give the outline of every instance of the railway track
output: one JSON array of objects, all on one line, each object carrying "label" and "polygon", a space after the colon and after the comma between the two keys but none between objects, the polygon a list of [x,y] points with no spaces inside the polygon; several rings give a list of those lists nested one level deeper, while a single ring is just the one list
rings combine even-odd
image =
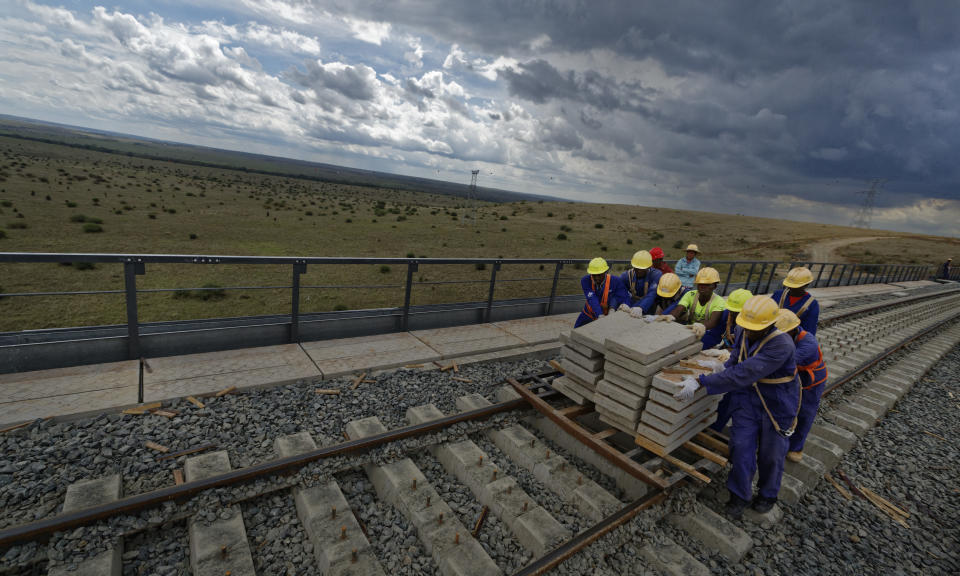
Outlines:
[{"label": "railway track", "polygon": [[[753,545],[747,532],[696,501],[717,491],[719,482],[704,483],[690,478],[689,467],[710,478],[722,477],[716,460],[680,450],[675,463],[633,446],[630,438],[609,431],[581,407],[570,405],[549,387],[553,372],[519,377],[517,384],[455,398],[456,412],[443,413],[433,403],[407,407],[406,424],[389,430],[377,416],[347,421],[340,441],[301,431],[272,438],[273,458],[233,470],[228,451],[208,449],[172,457],[183,470],[168,486],[123,497],[120,492],[127,482],[115,474],[76,482],[67,489],[62,513],[0,529],[0,574],[271,574],[275,573],[336,574],[539,574],[555,569],[575,572],[598,557],[594,549],[607,539],[637,540],[643,565],[667,573],[710,573],[694,551],[669,538],[680,533],[732,560],[742,557]],[[804,463],[787,466],[782,499],[789,504],[800,499],[884,412],[944,353],[960,341],[960,291],[945,291],[849,308],[831,318],[819,332],[830,372],[829,393]],[[517,395],[519,387],[529,391],[558,414],[575,421],[597,441],[631,462],[626,464],[599,455]],[[662,529],[656,538],[643,536],[652,526]],[[724,437],[715,437],[716,449],[722,453]],[[775,522],[773,515],[747,521]]]}]

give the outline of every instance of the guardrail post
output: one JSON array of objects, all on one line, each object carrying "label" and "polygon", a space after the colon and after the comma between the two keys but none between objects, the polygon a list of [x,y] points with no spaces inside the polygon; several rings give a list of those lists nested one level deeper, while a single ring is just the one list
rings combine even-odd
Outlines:
[{"label": "guardrail post", "polygon": [[418,262],[408,262],[407,274],[406,277],[404,303],[402,312],[401,327],[401,331],[408,331],[408,326],[409,314],[411,298],[413,275],[418,269]]},{"label": "guardrail post", "polygon": [[764,290],[765,293],[769,292],[771,283],[772,283],[775,273],[779,263],[773,263],[773,265],[765,287]]},{"label": "guardrail post", "polygon": [[300,291],[300,276],[305,273],[307,266],[305,262],[296,262],[293,264],[292,283],[292,294],[291,317],[290,335],[289,340],[292,344],[299,342],[299,313]]},{"label": "guardrail post", "polygon": [[838,278],[837,286],[843,286],[843,280],[847,270],[848,265],[847,264],[843,264],[841,268],[840,274]]},{"label": "guardrail post", "polygon": [[[758,278],[754,293],[760,293],[760,287],[763,281],[764,274],[766,270],[767,266],[767,262],[763,262],[761,268],[758,274]],[[749,286],[746,288],[749,289]]]},{"label": "guardrail post", "polygon": [[484,322],[489,323],[491,315],[495,289],[497,273],[501,266],[501,262],[495,262],[492,267],[489,289],[487,303],[484,316]]},{"label": "guardrail post", "polygon": [[735,262],[731,262],[726,279],[723,288],[722,296],[727,296],[728,294],[730,281],[732,277],[733,271],[735,266]]},{"label": "guardrail post", "polygon": [[750,281],[756,265],[756,262],[752,262],[750,268],[748,272],[748,275],[744,283],[744,288],[749,290]]},{"label": "guardrail post", "polygon": [[124,273],[126,308],[127,316],[128,340],[128,359],[134,359],[140,358],[140,352],[136,284],[136,275],[145,275],[145,264],[141,261],[130,260],[124,263]]},{"label": "guardrail post", "polygon": [[837,264],[832,264],[831,271],[827,281],[827,287],[831,287],[832,281],[832,279],[836,270]]},{"label": "guardrail post", "polygon": [[550,297],[547,306],[545,315],[550,315],[552,312],[558,287],[559,276],[563,266],[563,262],[558,262],[556,265],[551,290]]},{"label": "guardrail post", "polygon": [[819,287],[821,278],[825,267],[825,264],[821,263],[820,265],[820,269],[816,278],[814,282],[813,283],[813,287]]}]

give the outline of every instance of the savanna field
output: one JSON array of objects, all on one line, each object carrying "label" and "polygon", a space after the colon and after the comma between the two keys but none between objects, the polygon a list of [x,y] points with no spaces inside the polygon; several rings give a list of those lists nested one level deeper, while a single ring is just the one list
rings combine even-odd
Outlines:
[{"label": "savanna field", "polygon": [[[635,250],[662,246],[669,261],[679,258],[686,243],[698,243],[704,260],[781,260],[809,258],[811,245],[824,239],[883,237],[838,248],[835,255],[852,261],[936,265],[942,262],[944,242],[957,246],[958,240],[808,223],[650,207],[542,201],[467,204],[461,197],[407,190],[345,184],[146,159],[0,135],[0,251],[295,256],[502,258],[591,258],[628,259]],[[195,287],[289,286],[290,266],[150,265],[138,281],[138,289],[179,289],[139,295],[139,317],[141,322],[290,312],[289,290],[282,288],[241,291],[190,291]],[[310,266],[303,278],[301,313],[402,305],[406,266],[351,266]],[[124,323],[123,294],[75,296],[7,297],[0,299],[0,331]],[[0,293],[124,290],[121,265],[1,264]],[[414,279],[413,304],[485,300],[490,268],[479,265],[421,265]],[[496,299],[548,295],[553,267],[506,265],[498,273],[498,280],[535,279],[498,284]],[[576,293],[582,271],[573,266],[564,269],[559,293]]]}]

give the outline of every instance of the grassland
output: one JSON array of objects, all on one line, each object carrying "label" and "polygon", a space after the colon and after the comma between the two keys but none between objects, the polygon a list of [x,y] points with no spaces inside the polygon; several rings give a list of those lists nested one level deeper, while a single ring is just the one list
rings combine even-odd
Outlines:
[{"label": "grassland", "polygon": [[[472,214],[461,197],[261,174],[101,152],[0,136],[0,251],[387,257],[628,258],[637,249],[662,246],[670,259],[679,258],[686,243],[697,242],[706,260],[760,259],[785,260],[802,255],[810,243],[827,238],[853,238],[867,235],[854,228],[649,207],[540,201],[478,204],[476,223],[464,218]],[[141,294],[139,301],[141,322],[289,312],[289,290],[281,289],[192,293],[186,289],[205,286],[288,286],[291,272],[287,266],[183,265],[147,266],[147,274],[138,278],[139,289],[177,289],[181,291]],[[402,305],[404,267],[357,266],[311,266],[303,279],[302,312]],[[2,331],[124,322],[123,295],[7,297],[0,299],[0,327]],[[124,289],[121,265],[72,266],[0,264],[0,293]],[[413,304],[485,299],[490,270],[469,266],[421,265],[416,277]],[[841,253],[857,260],[938,263],[945,239],[889,233],[893,238],[848,247]],[[503,267],[498,279],[539,278],[535,281],[504,283],[497,288],[497,298],[548,294],[553,269],[519,265]],[[576,293],[580,270],[566,270],[560,293]],[[431,284],[442,280],[478,283]]]}]

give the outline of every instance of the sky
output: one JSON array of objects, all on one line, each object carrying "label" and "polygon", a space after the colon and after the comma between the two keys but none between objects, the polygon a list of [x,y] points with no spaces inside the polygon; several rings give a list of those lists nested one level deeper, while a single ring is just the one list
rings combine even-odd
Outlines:
[{"label": "sky", "polygon": [[106,6],[76,1],[0,0],[0,109],[2,113],[174,141],[290,157],[468,184],[472,168],[480,170],[479,185],[582,201],[646,205],[850,225],[874,179],[882,179],[872,216],[872,228],[960,236],[960,2],[799,0],[759,2],[702,0],[628,1],[580,0],[347,0],[121,1]]}]

